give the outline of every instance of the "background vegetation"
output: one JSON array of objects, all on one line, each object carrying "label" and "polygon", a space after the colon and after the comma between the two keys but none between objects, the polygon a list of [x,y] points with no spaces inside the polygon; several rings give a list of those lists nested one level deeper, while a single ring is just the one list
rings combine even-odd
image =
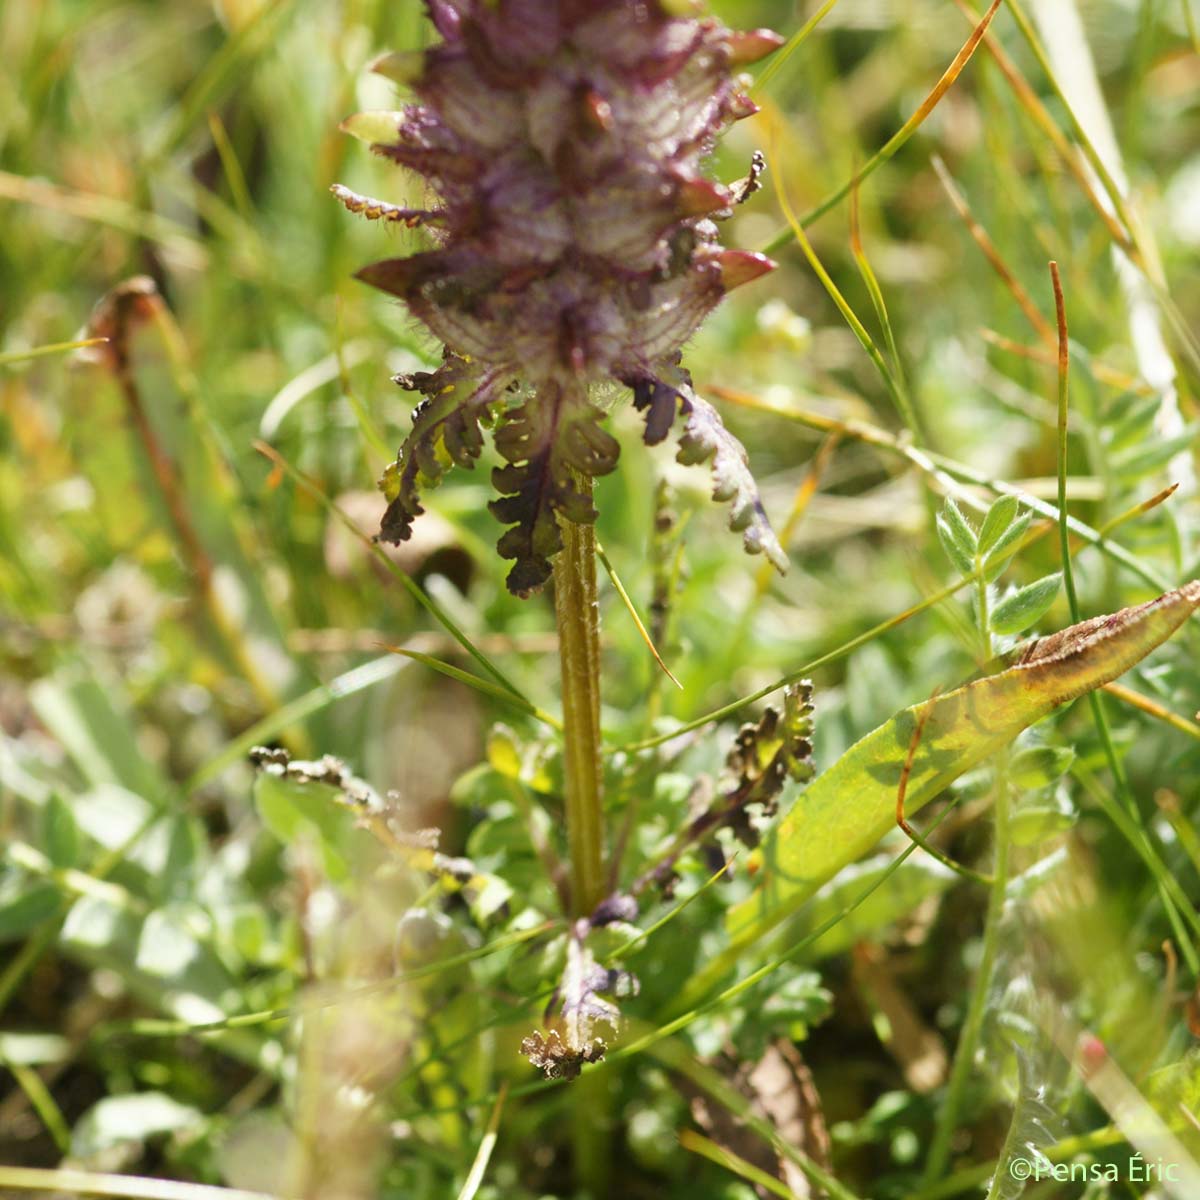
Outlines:
[{"label": "background vegetation", "polygon": [[[810,1187],[795,1160],[824,1162],[854,1195],[969,1195],[1017,1145],[1123,1163],[1131,1152],[1116,1103],[1045,1036],[1049,1013],[1093,1034],[1147,1108],[1195,1114],[1193,913],[1172,926],[1161,889],[1195,896],[1200,763],[1195,625],[1122,682],[1144,699],[1103,698],[1104,726],[1082,702],[1038,728],[1025,745],[1058,749],[1014,780],[1014,880],[994,932],[982,1057],[955,1103],[949,1165],[922,1178],[980,954],[987,888],[930,866],[754,987],[641,1048],[688,977],[720,950],[720,917],[749,881],[706,883],[714,863],[688,856],[675,900],[698,899],[625,954],[641,981],[623,1046],[576,1084],[547,1085],[516,1052],[553,986],[555,891],[543,863],[561,853],[554,742],[529,712],[557,706],[552,606],[506,594],[485,470],[453,473],[391,567],[340,522],[329,500],[369,534],[383,505],[371,486],[408,427],[408,404],[387,378],[437,358],[402,311],[349,276],[415,236],[353,219],[328,194],[332,182],[394,200],[395,175],[336,128],[349,112],[395,105],[394,86],[365,70],[380,50],[423,46],[429,32],[416,0],[17,0],[0,8],[0,730],[0,1080],[0,1186],[83,1194],[105,1171],[310,1197],[615,1195],[747,1197],[749,1168],[704,1157],[715,1146],[757,1163],[779,1195]],[[977,523],[1003,483],[1053,517],[1056,461],[1054,309],[1046,261],[1060,262],[1073,344],[1068,493],[1072,517],[1109,534],[1100,549],[1078,542],[1075,575],[1083,615],[1112,612],[1200,574],[1194,462],[1200,267],[1200,50],[1187,0],[1094,0],[1081,6],[1101,93],[1092,107],[1078,101],[1092,69],[1081,42],[1019,27],[1024,10],[1002,5],[992,30],[1004,62],[982,47],[925,121],[858,189],[858,241],[846,199],[808,226],[815,252],[880,349],[880,373],[784,227],[780,193],[802,215],[836,192],[909,120],[963,45],[972,24],[949,0],[841,0],[789,55],[767,61],[760,116],[733,131],[714,166],[729,181],[764,148],[769,182],[732,222],[731,244],[775,250],[783,269],[726,301],[690,350],[692,373],[744,442],[793,566],[782,580],[760,572],[707,497],[708,478],[642,446],[632,413],[615,414],[623,465],[597,486],[600,542],[683,688],[664,679],[610,581],[603,579],[606,729],[615,747],[732,704],[815,660],[817,767],[891,715],[970,675],[982,659],[977,614],[964,591],[869,639],[853,640],[959,579],[934,526],[948,492]],[[697,774],[715,775],[748,706],[664,755],[613,753],[609,836],[627,839],[629,869],[671,841]],[[409,831],[437,826],[446,855],[468,854],[479,873],[464,905],[419,843],[367,827],[325,791],[252,770],[248,752],[259,744],[342,759]],[[988,868],[990,773],[966,777],[936,835],[952,858]],[[524,708],[389,650],[397,646],[476,671],[409,580],[528,698]],[[797,33],[818,5],[731,0],[711,6],[731,24]],[[91,319],[119,341],[84,355],[31,353],[81,336],[98,301],[132,275],[149,278]],[[1112,124],[1120,211],[1075,148]],[[1024,585],[1060,568],[1050,525],[1004,576]],[[1113,263],[1119,239],[1145,268],[1132,286]],[[1151,861],[1130,852],[1129,821],[1153,842]],[[1128,511],[1175,481],[1180,491],[1148,512]],[[1038,628],[1071,623],[1061,594]],[[1038,1185],[1038,1195],[1082,1196],[1079,1183]],[[673,909],[645,904],[643,929]]]}]

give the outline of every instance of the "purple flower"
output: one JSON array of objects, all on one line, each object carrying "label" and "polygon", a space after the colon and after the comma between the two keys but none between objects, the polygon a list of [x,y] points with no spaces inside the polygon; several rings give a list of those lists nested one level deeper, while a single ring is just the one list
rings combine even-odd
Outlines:
[{"label": "purple flower", "polygon": [[371,143],[375,152],[424,177],[432,200],[420,210],[387,205],[335,187],[346,206],[369,217],[426,226],[434,248],[370,265],[358,277],[399,298],[446,348],[440,369],[397,379],[403,387],[424,394],[397,460],[380,483],[390,503],[380,533],[386,541],[404,541],[421,511],[420,489],[437,483],[448,463],[472,467],[489,426],[504,464],[492,476],[500,497],[489,507],[509,528],[499,542],[500,554],[515,561],[507,584],[520,596],[539,589],[562,542],[557,519],[592,522],[596,510],[579,480],[613,470],[619,453],[593,397],[594,386],[614,380],[629,387],[647,419],[646,441],[662,441],[681,412],[686,418],[680,460],[712,460],[718,498],[734,500],[732,523],[751,551],[765,551],[782,570],[787,563],[766,521],[742,450],[678,365],[681,348],[728,291],[774,267],[759,253],[721,248],[716,223],[757,184],[758,163],[740,194],[703,176],[700,165],[725,127],[755,111],[733,72],[780,44],[770,32],[734,33],[713,19],[678,19],[650,0],[426,0],[442,41],[418,57],[385,59],[380,69],[411,84],[420,101],[395,114],[359,114],[344,126]]}]

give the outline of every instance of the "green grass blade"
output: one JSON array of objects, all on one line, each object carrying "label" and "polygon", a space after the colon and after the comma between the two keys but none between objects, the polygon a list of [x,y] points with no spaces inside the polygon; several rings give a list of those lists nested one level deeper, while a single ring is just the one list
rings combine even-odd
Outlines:
[{"label": "green grass blade", "polygon": [[482,1139],[468,1176],[456,1200],[474,1200],[481,1184],[497,1139],[499,1122],[507,1092],[507,1082],[501,1086]]},{"label": "green grass blade", "polygon": [[0,366],[5,366],[59,353],[69,352],[105,344],[109,339],[102,337],[93,337],[80,340],[48,344],[25,350],[0,353]]}]

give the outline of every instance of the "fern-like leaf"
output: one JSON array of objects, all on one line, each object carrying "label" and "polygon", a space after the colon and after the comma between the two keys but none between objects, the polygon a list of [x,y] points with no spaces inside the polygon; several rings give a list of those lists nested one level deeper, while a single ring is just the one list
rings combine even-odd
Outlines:
[{"label": "fern-like leaf", "polygon": [[787,572],[788,560],[771,527],[762,504],[744,447],[725,427],[716,409],[694,392],[689,372],[673,364],[658,376],[646,374],[625,381],[633,389],[635,407],[645,414],[646,424],[644,439],[647,444],[657,444],[666,438],[678,410],[686,419],[676,460],[686,465],[710,462],[713,478],[713,499],[731,503],[729,523],[731,529],[742,532],[744,548],[751,554],[763,553],[781,573]]},{"label": "fern-like leaf", "polygon": [[483,435],[480,426],[509,381],[493,372],[479,377],[466,361],[449,353],[439,370],[396,377],[396,382],[407,390],[421,392],[425,397],[412,412],[413,428],[400,449],[396,462],[388,466],[378,484],[389,503],[382,521],[379,538],[394,545],[410,538],[412,522],[424,511],[419,499],[422,488],[436,486],[450,463],[471,469],[483,448]]},{"label": "fern-like leaf", "polygon": [[498,542],[500,556],[515,560],[506,583],[511,592],[524,598],[541,588],[551,575],[550,559],[562,546],[559,517],[581,524],[593,523],[597,514],[590,497],[578,487],[577,476],[595,477],[613,471],[619,455],[619,444],[598,424],[604,414],[588,400],[585,390],[550,384],[508,416],[495,435],[496,447],[509,464],[493,471],[493,483],[502,495],[488,507],[500,522],[511,525]]}]

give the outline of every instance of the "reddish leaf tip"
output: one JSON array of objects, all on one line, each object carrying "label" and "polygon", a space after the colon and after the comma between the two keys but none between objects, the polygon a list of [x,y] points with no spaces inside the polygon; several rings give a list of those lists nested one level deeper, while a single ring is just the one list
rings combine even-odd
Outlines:
[{"label": "reddish leaf tip", "polygon": [[721,277],[722,286],[728,291],[753,281],[775,269],[777,264],[764,254],[755,251],[739,250],[724,250],[716,257]]},{"label": "reddish leaf tip", "polygon": [[751,64],[760,60],[784,45],[786,39],[772,30],[762,28],[748,31],[734,31],[731,35],[729,44],[730,50],[730,61],[735,65]]},{"label": "reddish leaf tip", "polygon": [[677,195],[679,210],[683,216],[701,216],[728,208],[732,205],[733,199],[727,189],[718,184],[699,176],[684,176],[679,179]]}]

